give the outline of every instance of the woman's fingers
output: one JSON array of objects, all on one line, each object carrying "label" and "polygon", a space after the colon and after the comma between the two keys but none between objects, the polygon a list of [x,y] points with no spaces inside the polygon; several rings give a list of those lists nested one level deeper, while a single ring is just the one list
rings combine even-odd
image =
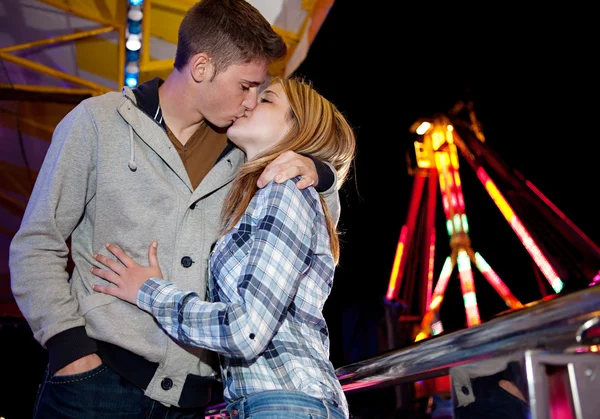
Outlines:
[{"label": "woman's fingers", "polygon": [[100,254],[96,254],[94,257],[96,261],[97,261],[108,268],[115,273],[119,274],[123,271],[124,267],[118,262],[111,258]]},{"label": "woman's fingers", "polygon": [[157,267],[159,266],[157,256],[157,247],[158,243],[154,241],[150,245],[148,250],[148,254],[149,266],[152,267]]},{"label": "woman's fingers", "polygon": [[101,278],[118,286],[121,280],[119,275],[111,271],[95,267],[92,267],[91,270],[92,274]]},{"label": "woman's fingers", "polygon": [[124,251],[113,244],[109,243],[108,242],[105,246],[109,252],[110,252],[114,255],[127,267],[137,266],[137,263],[130,257]]},{"label": "woman's fingers", "polygon": [[102,293],[109,295],[111,295],[117,297],[116,293],[118,293],[118,287],[113,286],[93,285],[93,290],[97,292]]},{"label": "woman's fingers", "polygon": [[107,250],[115,256],[122,264],[122,265],[113,259],[109,257],[99,254],[97,254],[94,256],[96,260],[104,265],[110,269],[114,272],[118,274],[122,273],[125,266],[126,268],[138,266],[138,264],[121,249],[111,243],[107,243],[105,246]]}]

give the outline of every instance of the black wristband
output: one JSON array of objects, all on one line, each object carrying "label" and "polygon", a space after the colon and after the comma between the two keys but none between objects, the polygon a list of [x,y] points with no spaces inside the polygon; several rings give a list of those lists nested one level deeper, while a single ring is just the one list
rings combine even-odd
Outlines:
[{"label": "black wristband", "polygon": [[317,171],[318,179],[317,185],[315,185],[315,189],[319,192],[324,192],[330,189],[335,179],[334,173],[332,171],[330,166],[323,162],[313,157],[314,156],[307,155],[314,163]]}]

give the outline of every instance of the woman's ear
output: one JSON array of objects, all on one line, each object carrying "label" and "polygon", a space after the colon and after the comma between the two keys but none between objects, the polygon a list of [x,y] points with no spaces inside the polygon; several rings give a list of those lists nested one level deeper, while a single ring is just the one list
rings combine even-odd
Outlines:
[{"label": "woman's ear", "polygon": [[212,64],[210,59],[206,53],[199,53],[194,55],[190,61],[189,70],[192,77],[196,82],[201,82],[208,77],[209,73],[210,73]]}]

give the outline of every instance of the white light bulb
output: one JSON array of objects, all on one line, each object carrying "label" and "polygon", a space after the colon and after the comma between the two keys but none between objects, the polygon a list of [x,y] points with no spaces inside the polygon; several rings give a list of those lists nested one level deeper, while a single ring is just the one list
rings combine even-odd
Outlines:
[{"label": "white light bulb", "polygon": [[141,6],[132,6],[129,10],[127,15],[129,20],[136,21],[141,21],[143,17],[143,13],[140,7]]},{"label": "white light bulb", "polygon": [[135,74],[139,73],[139,66],[137,62],[128,62],[125,68],[125,72],[131,74]]},{"label": "white light bulb", "polygon": [[135,34],[130,34],[126,42],[126,48],[132,51],[136,51],[140,49],[141,47],[141,40],[139,35]]}]

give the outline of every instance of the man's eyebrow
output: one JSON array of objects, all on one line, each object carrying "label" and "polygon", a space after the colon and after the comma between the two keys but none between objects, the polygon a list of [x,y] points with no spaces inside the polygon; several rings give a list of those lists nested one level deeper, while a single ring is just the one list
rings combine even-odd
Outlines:
[{"label": "man's eyebrow", "polygon": [[263,82],[247,80],[246,79],[242,79],[242,82],[248,83],[249,85],[254,86],[259,86],[263,84]]}]

